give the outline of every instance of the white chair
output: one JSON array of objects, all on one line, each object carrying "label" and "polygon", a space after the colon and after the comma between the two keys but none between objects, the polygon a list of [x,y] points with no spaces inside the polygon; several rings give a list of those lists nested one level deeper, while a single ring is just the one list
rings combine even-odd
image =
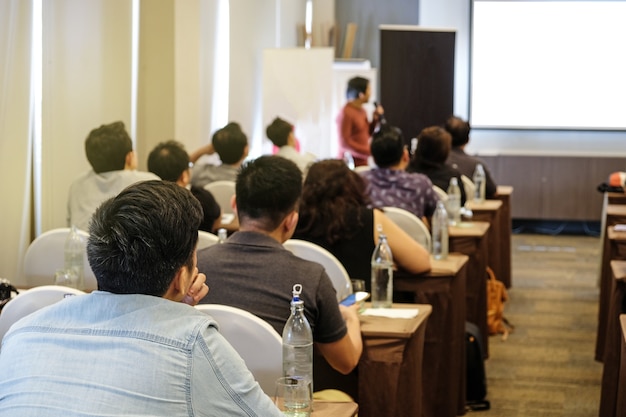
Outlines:
[{"label": "white chair", "polygon": [[204,186],[205,189],[212,193],[218,204],[222,210],[222,214],[228,213],[232,215],[233,211],[231,204],[231,199],[234,194],[235,196],[235,182],[227,180],[222,180],[209,183]]},{"label": "white chair", "polygon": [[464,175],[461,175],[461,178],[466,196],[466,201],[471,201],[473,198],[475,191],[475,186],[472,180],[468,177]]},{"label": "white chair", "polygon": [[12,299],[4,306],[0,315],[0,342],[12,325],[20,319],[42,308],[62,300],[68,295],[81,295],[86,294],[82,291],[68,287],[53,285],[45,285],[26,290],[22,290],[16,297]]},{"label": "white chair", "polygon": [[384,207],[383,209],[385,214],[397,225],[427,250],[430,252],[431,248],[431,236],[430,232],[422,220],[412,213],[404,209],[393,207]]},{"label": "white chair", "polygon": [[319,245],[307,241],[296,239],[288,239],[283,245],[285,248],[301,258],[321,264],[330,278],[333,285],[336,291],[338,301],[342,300],[352,293],[352,288],[350,278],[346,270],[339,260],[331,253]]},{"label": "white chair", "polygon": [[438,196],[441,201],[445,202],[448,200],[448,196],[446,191],[435,185],[432,186],[432,187],[435,192]]},{"label": "white chair", "polygon": [[368,165],[361,165],[363,166],[358,166],[354,168],[354,172],[359,173],[365,172],[371,170],[371,167]]},{"label": "white chair", "polygon": [[247,367],[251,372],[265,393],[270,396],[275,396],[275,382],[282,374],[282,338],[269,323],[247,311],[234,307],[216,304],[198,304],[196,308],[214,318],[218,324],[220,332],[239,354],[245,362]]},{"label": "white chair", "polygon": [[198,232],[198,239],[197,250],[198,250],[214,245],[214,244],[218,243],[219,239],[217,235],[204,231],[200,230]]},{"label": "white chair", "polygon": [[[56,271],[64,267],[64,248],[66,239],[70,232],[70,228],[58,228],[47,231],[36,238],[29,246],[26,251],[24,258],[24,273],[25,283],[27,287],[32,287],[53,284]],[[87,259],[86,250],[84,251],[84,286],[85,290],[89,291],[97,289],[97,281]],[[86,248],[88,233],[82,230],[77,231],[82,238]]]}]

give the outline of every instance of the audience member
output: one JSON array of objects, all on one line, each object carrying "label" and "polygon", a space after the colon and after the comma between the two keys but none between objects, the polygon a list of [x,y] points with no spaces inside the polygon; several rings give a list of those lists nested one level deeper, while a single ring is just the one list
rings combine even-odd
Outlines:
[{"label": "audience member", "polygon": [[86,155],[92,169],[78,177],[71,185],[69,189],[67,212],[67,226],[74,225],[83,230],[87,230],[91,216],[102,202],[116,195],[126,187],[138,181],[158,179],[158,177],[151,173],[136,171],[137,165],[137,159],[130,136],[126,130],[123,122],[120,121],[104,125],[91,131],[85,141],[85,147]]},{"label": "audience member", "polygon": [[277,155],[293,161],[305,175],[309,165],[316,159],[315,155],[309,153],[301,154],[296,148],[296,139],[294,133],[294,126],[288,122],[278,117],[276,117],[266,129],[266,135],[278,149]]},{"label": "audience member", "polygon": [[373,119],[370,123],[363,105],[369,101],[371,92],[371,88],[369,80],[359,76],[349,79],[347,87],[346,97],[348,101],[342,109],[337,118],[339,142],[339,159],[343,158],[345,153],[348,152],[354,161],[355,166],[359,166],[368,165],[368,158],[370,155],[370,150],[369,143],[371,135],[377,126],[381,116],[384,112],[381,106],[377,107],[373,115]]},{"label": "audience member", "polygon": [[378,225],[382,226],[383,231],[387,237],[395,262],[398,267],[411,273],[421,273],[430,270],[429,252],[401,229],[380,210],[368,208],[369,200],[365,193],[365,182],[358,174],[350,170],[342,160],[325,160],[314,163],[310,168],[305,180],[300,208],[300,217],[294,237],[310,241],[324,247],[336,256],[346,269],[351,278],[365,280],[367,291],[371,291],[370,284],[371,271],[370,260],[378,239]]},{"label": "audience member", "polygon": [[198,226],[202,219],[201,206],[189,191],[171,182],[157,180],[143,182],[130,186],[97,208],[90,225],[87,254],[98,283],[98,291],[68,298],[32,314],[16,323],[4,337],[0,358],[0,414],[22,416],[58,415],[85,416],[173,416],[178,415],[227,416],[282,416],[280,412],[262,390],[237,353],[218,332],[216,321],[191,306],[208,293],[204,274],[198,273],[196,251]]},{"label": "audience member", "polygon": [[[249,148],[247,137],[237,122],[231,122],[214,133],[211,143],[200,148],[190,155],[191,162],[195,164],[192,171],[192,177],[191,181],[192,185],[199,187],[203,187],[208,183],[220,180],[226,180],[235,181],[241,165],[248,155]],[[221,165],[215,165],[208,163],[196,163],[201,156],[214,154],[217,153],[221,161]]]},{"label": "audience member", "polygon": [[209,232],[214,232],[218,228],[221,218],[221,209],[211,192],[201,187],[190,186],[191,170],[189,156],[181,143],[173,140],[158,144],[151,152],[148,158],[148,170],[153,173],[159,176],[162,180],[174,182],[183,187],[188,188],[201,204],[203,211],[203,219],[198,229]]},{"label": "audience member", "polygon": [[416,149],[407,169],[408,172],[415,172],[423,174],[429,177],[432,183],[443,190],[444,192],[448,189],[451,178],[456,176],[461,194],[461,207],[466,203],[466,196],[462,181],[460,172],[446,163],[451,147],[451,135],[441,127],[436,126],[432,126],[423,129],[418,136],[418,140]]},{"label": "audience member", "polygon": [[396,127],[385,125],[379,131],[375,133],[371,143],[371,152],[377,167],[360,173],[367,183],[366,192],[369,196],[373,207],[380,207],[390,206],[405,209],[420,218],[431,217],[439,199],[433,189],[430,179],[426,175],[415,173],[409,173],[405,171],[410,159],[408,150],[405,144],[401,130]]},{"label": "audience member", "polygon": [[299,283],[304,287],[301,296],[304,302],[305,314],[312,327],[314,343],[330,365],[340,372],[346,374],[353,370],[357,364],[362,351],[362,344],[356,306],[346,307],[338,305],[334,288],[322,265],[296,257],[281,244],[291,237],[298,221],[298,204],[302,188],[302,174],[293,162],[279,156],[263,156],[244,165],[237,179],[236,190],[236,208],[241,228],[223,244],[213,246],[199,251],[198,258],[199,269],[211,273],[209,280],[212,290],[201,302],[225,304],[244,309],[264,319],[281,335],[285,324],[289,316],[293,285]]},{"label": "audience member", "polygon": [[445,123],[445,128],[450,134],[452,138],[452,147],[447,160],[447,164],[458,170],[461,174],[466,176],[470,179],[473,179],[473,175],[477,164],[482,164],[486,175],[485,195],[490,198],[496,194],[497,186],[486,164],[479,158],[469,155],[465,151],[465,146],[469,143],[470,123],[458,117],[454,116],[450,116]]}]

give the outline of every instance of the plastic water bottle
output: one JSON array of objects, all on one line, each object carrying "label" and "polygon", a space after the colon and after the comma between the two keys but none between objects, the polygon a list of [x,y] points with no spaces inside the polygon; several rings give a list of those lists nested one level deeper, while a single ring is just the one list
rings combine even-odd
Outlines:
[{"label": "plastic water bottle", "polygon": [[475,203],[481,203],[485,201],[485,197],[486,177],[483,165],[479,163],[476,166],[475,170],[473,174],[473,180],[475,188],[473,199]]},{"label": "plastic water bottle", "polygon": [[303,288],[301,284],[295,284],[293,287],[293,297],[291,303],[291,313],[284,327],[282,336],[283,344],[283,376],[299,379],[308,379],[311,383],[311,399],[313,390],[313,370],[312,366],[313,358],[313,339],[310,325],[304,314],[304,302],[299,298]]},{"label": "plastic water bottle", "polygon": [[393,259],[391,250],[388,244],[386,236],[382,230],[382,226],[378,225],[378,230],[379,238],[378,243],[373,252],[371,260],[371,294],[372,308],[391,308],[392,304],[393,288]]},{"label": "plastic water bottle", "polygon": [[432,217],[432,229],[431,233],[432,237],[432,254],[435,259],[446,259],[448,255],[448,215],[443,201],[439,201],[437,204],[436,209]]},{"label": "plastic water bottle", "polygon": [[76,277],[76,287],[79,289],[84,289],[84,260],[85,244],[82,237],[78,233],[76,226],[72,225],[69,233],[66,239],[64,249],[64,269],[67,271],[71,271]]},{"label": "plastic water bottle", "polygon": [[447,205],[447,209],[449,220],[450,225],[457,225],[460,221],[461,197],[460,185],[459,186],[457,177],[452,177],[450,180],[449,186],[447,190],[448,198]]},{"label": "plastic water bottle", "polygon": [[224,243],[227,239],[227,230],[224,228],[219,228],[218,231],[218,243]]},{"label": "plastic water bottle", "polygon": [[352,155],[349,151],[345,151],[343,157],[344,161],[350,170],[354,170],[355,168],[355,164],[354,159]]}]

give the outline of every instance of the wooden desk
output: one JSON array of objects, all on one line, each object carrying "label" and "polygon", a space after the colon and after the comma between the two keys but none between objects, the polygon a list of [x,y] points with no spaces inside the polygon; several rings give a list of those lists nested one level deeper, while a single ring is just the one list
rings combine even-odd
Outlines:
[{"label": "wooden desk", "polygon": [[239,221],[237,215],[227,214],[223,214],[219,225],[217,229],[222,228],[226,229],[229,235],[239,230]]},{"label": "wooden desk", "polygon": [[477,325],[481,331],[486,358],[488,355],[489,338],[487,322],[486,267],[488,263],[488,231],[490,227],[489,222],[463,222],[455,226],[449,226],[449,252],[457,252],[468,256],[466,290],[466,320]]},{"label": "wooden desk", "polygon": [[315,400],[313,406],[313,412],[311,413],[311,417],[352,417],[356,416],[359,409],[359,406],[354,402],[337,402],[331,401]]},{"label": "wooden desk", "polygon": [[423,392],[422,417],[451,417],[465,414],[466,376],[465,331],[465,297],[468,256],[460,254],[450,254],[446,260],[431,260],[432,269],[429,273],[417,276],[399,272],[394,277],[394,288],[398,291],[407,292],[411,294],[416,303],[433,305],[426,330],[423,363]]},{"label": "wooden desk", "polygon": [[489,265],[495,273],[498,280],[502,281],[501,277],[505,275],[503,257],[503,251],[501,246],[502,232],[501,210],[503,203],[498,200],[487,200],[479,204],[469,201],[469,207],[473,212],[473,221],[484,221],[489,222],[490,226],[488,234],[488,251]]},{"label": "wooden desk", "polygon": [[615,416],[617,403],[619,374],[621,362],[621,348],[622,332],[620,324],[620,315],[624,312],[622,306],[626,296],[626,261],[616,261],[614,260],[610,262],[613,281],[607,320],[604,349],[602,383],[601,387],[600,416]]},{"label": "wooden desk", "polygon": [[394,304],[393,308],[417,308],[419,313],[415,318],[406,319],[360,315],[361,329],[363,340],[363,352],[357,369],[348,375],[342,375],[330,367],[321,354],[316,351],[314,361],[314,386],[316,391],[331,388],[340,390],[353,397],[359,405],[359,417],[370,417],[420,416],[422,412],[422,394],[423,378],[422,365],[427,321],[432,311],[432,306],[424,304]]},{"label": "wooden desk", "polygon": [[[620,315],[621,341],[620,366],[619,367],[619,377],[617,385],[617,392],[622,393],[626,392],[626,315]],[[626,395],[617,395],[616,413],[613,415],[620,417],[626,417]]]},{"label": "wooden desk", "polygon": [[508,186],[498,185],[496,194],[493,198],[502,202],[500,217],[500,221],[501,225],[500,230],[500,243],[502,268],[500,272],[502,277],[498,277],[505,285],[509,289],[512,285],[512,269],[511,262],[512,248],[511,244],[512,228],[512,214],[511,196],[513,192],[513,186]]},{"label": "wooden desk", "polygon": [[608,313],[610,302],[612,283],[612,277],[610,263],[611,259],[611,242],[610,244],[608,229],[612,226],[619,223],[626,223],[626,204],[608,204],[606,207],[606,215],[603,221],[604,227],[602,231],[602,251],[600,267],[600,274],[599,278],[600,290],[598,318],[598,328],[596,342],[595,360],[602,362],[604,355],[604,346]]}]

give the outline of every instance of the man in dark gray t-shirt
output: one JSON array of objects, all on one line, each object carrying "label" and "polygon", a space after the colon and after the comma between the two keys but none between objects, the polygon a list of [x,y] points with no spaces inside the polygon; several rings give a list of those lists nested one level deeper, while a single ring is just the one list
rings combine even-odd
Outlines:
[{"label": "man in dark gray t-shirt", "polygon": [[298,258],[283,247],[282,243],[292,236],[298,220],[297,208],[302,188],[302,175],[298,167],[291,161],[278,156],[263,156],[244,165],[237,178],[236,191],[236,208],[241,228],[223,244],[215,245],[198,252],[198,269],[207,275],[207,283],[211,290],[201,303],[215,303],[229,305],[247,310],[265,320],[280,334],[289,316],[293,284],[302,283],[305,314],[311,325],[315,345],[332,367],[343,374],[351,372],[356,366],[362,352],[362,343],[356,305],[346,307],[338,305],[335,291],[329,278],[321,265]]}]

